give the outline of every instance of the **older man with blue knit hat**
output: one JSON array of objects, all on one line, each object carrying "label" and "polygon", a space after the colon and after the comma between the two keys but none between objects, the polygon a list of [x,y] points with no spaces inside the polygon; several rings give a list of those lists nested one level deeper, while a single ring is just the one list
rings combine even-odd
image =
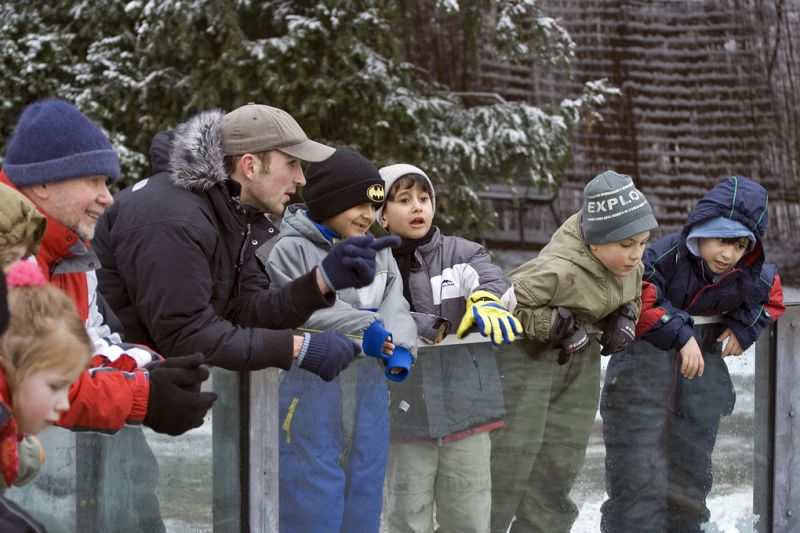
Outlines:
[{"label": "older man with blue knit hat", "polygon": [[[63,100],[46,100],[29,105],[23,112],[8,146],[0,179],[1,185],[17,189],[30,199],[48,219],[47,229],[36,259],[51,283],[61,288],[73,299],[93,341],[98,364],[135,372],[131,374],[109,371],[83,375],[73,387],[70,410],[62,416],[61,425],[116,432],[126,424],[143,423],[158,431],[177,435],[202,424],[203,417],[215,398],[194,391],[209,374],[201,366],[202,356],[171,362],[171,366],[181,366],[184,374],[179,382],[172,369],[155,367],[149,375],[137,368],[159,360],[159,356],[146,348],[127,345],[106,324],[98,302],[95,269],[99,268],[99,262],[87,242],[93,237],[98,218],[114,202],[106,183],[120,179],[120,167],[117,155],[108,139],[98,126],[71,104]],[[182,416],[165,417],[162,413],[177,408],[183,410]]]},{"label": "older man with blue knit hat", "polygon": [[67,217],[61,222],[76,233],[82,240],[92,240],[97,219],[113,200],[106,186],[107,181],[116,181],[120,176],[120,168],[117,156],[109,141],[99,128],[71,104],[60,100],[49,100],[34,104],[26,108],[20,119],[14,135],[9,143],[3,168],[8,179],[35,201],[46,203],[50,214],[59,218]]},{"label": "older man with blue knit hat", "polygon": [[[103,131],[68,101],[53,99],[34,103],[25,109],[7,146],[3,169],[0,173],[0,186],[16,189],[32,201],[47,219],[47,228],[35,259],[50,282],[68,293],[82,317],[93,344],[92,369],[83,373],[70,389],[70,409],[62,415],[59,425],[72,429],[114,433],[125,427],[145,425],[158,432],[177,436],[200,425],[217,396],[213,393],[200,391],[200,384],[210,376],[201,353],[163,361],[158,354],[144,346],[127,344],[106,322],[102,302],[97,292],[96,270],[101,266],[88,241],[93,238],[98,219],[114,201],[106,185],[120,178],[120,164],[116,153]],[[141,431],[127,430],[114,439],[98,441],[106,458],[97,475],[109,486],[113,485],[112,477],[124,474],[129,461],[114,458],[114,448],[123,448],[121,439],[128,443],[126,449],[141,449],[149,453]],[[120,531],[127,527],[157,531],[160,525],[157,503],[132,488],[127,496],[137,511],[115,525]],[[151,523],[139,518],[147,508],[153,509]],[[69,450],[70,446],[57,435],[58,450]],[[46,464],[41,475],[59,477],[61,473],[54,470],[48,475]],[[90,493],[99,487],[84,486],[80,489]],[[67,461],[71,462],[76,450],[71,450]]]}]

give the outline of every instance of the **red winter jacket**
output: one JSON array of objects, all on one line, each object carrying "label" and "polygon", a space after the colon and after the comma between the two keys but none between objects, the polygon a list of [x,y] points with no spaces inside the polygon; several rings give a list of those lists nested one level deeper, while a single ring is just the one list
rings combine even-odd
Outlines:
[{"label": "red winter jacket", "polygon": [[[72,386],[69,393],[70,409],[62,415],[58,425],[74,430],[87,430],[114,433],[126,425],[141,425],[147,411],[149,392],[148,372],[138,368],[161,357],[144,346],[127,344],[106,325],[99,307],[95,269],[99,267],[99,262],[87,243],[39,208],[48,220],[47,229],[36,259],[50,283],[64,290],[75,303],[93,343],[94,355],[88,368]],[[16,187],[8,180],[4,172],[0,170],[0,186]]]},{"label": "red winter jacket", "polygon": [[19,467],[19,461],[17,445],[18,437],[16,422],[13,415],[12,404],[8,390],[5,374],[0,367],[0,474],[2,478],[0,481],[3,485],[0,489],[0,494],[4,492],[6,487],[10,487],[16,478]]}]

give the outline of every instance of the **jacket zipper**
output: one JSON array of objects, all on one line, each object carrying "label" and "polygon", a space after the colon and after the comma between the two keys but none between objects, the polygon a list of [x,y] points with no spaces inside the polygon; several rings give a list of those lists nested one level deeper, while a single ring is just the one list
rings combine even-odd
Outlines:
[{"label": "jacket zipper", "polygon": [[246,226],[246,231],[244,234],[244,238],[242,242],[238,259],[236,271],[236,287],[237,291],[236,293],[238,297],[240,291],[241,277],[241,272],[244,261],[245,254],[248,244],[251,231],[251,225],[249,222]]},{"label": "jacket zipper", "polygon": [[718,279],[715,283],[705,286],[695,295],[691,301],[684,310],[686,313],[690,312],[691,307],[695,304],[698,298],[708,289],[719,285],[722,281],[726,279],[735,273],[741,272],[741,269],[735,268],[730,271]]}]

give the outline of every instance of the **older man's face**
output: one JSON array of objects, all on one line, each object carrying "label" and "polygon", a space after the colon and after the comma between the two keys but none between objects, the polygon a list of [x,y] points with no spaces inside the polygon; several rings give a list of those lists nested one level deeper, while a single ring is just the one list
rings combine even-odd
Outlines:
[{"label": "older man's face", "polygon": [[113,198],[106,185],[107,176],[88,176],[73,179],[50,183],[46,185],[48,193],[47,198],[39,202],[41,206],[47,213],[76,234],[82,239],[88,241],[93,238],[97,221],[104,211],[113,204]]}]

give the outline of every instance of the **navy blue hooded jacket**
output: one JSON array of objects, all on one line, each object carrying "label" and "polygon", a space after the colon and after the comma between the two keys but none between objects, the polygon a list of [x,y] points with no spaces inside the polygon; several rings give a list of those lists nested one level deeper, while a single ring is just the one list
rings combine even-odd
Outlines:
[{"label": "navy blue hooded jacket", "polygon": [[[637,327],[637,335],[663,350],[682,348],[694,334],[692,315],[722,315],[723,325],[732,330],[743,349],[748,348],[759,336],[763,327],[767,326],[784,313],[782,289],[776,265],[765,263],[762,241],[768,227],[767,192],[762,186],[746,178],[733,176],[723,180],[700,200],[688,217],[682,230],[659,239],[645,251],[643,262],[645,266],[642,295],[643,307]],[[702,221],[722,216],[740,222],[754,233],[757,241],[753,249],[743,257],[735,267],[718,276],[713,274],[703,260],[690,252],[686,245],[686,240],[692,226]]]}]

